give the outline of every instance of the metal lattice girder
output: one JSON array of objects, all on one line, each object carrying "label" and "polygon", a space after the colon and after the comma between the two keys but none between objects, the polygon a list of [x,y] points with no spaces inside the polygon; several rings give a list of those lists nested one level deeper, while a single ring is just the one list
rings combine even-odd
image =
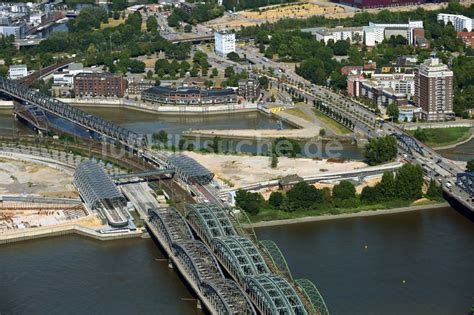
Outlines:
[{"label": "metal lattice girder", "polygon": [[48,119],[44,112],[40,107],[26,103],[27,104],[22,104],[15,102],[14,110],[17,115],[21,117],[40,130],[48,131]]},{"label": "metal lattice girder", "polygon": [[166,168],[175,168],[177,174],[180,179],[189,184],[200,183],[198,184],[207,185],[213,180],[214,174],[195,160],[185,155],[181,154],[172,154],[167,157],[166,164]]},{"label": "metal lattice girder", "polygon": [[154,225],[167,241],[168,246],[172,249],[173,243],[191,240],[195,240],[188,225],[185,220],[177,210],[173,208],[154,208],[148,210],[149,220]]},{"label": "metal lattice girder", "polygon": [[462,173],[458,173],[457,175],[457,179],[456,181],[458,186],[459,186],[468,193],[472,196],[474,196],[474,173],[468,172],[464,172]]},{"label": "metal lattice girder", "polygon": [[307,298],[311,303],[317,313],[321,315],[329,315],[329,312],[325,302],[322,296],[317,288],[314,283],[307,279],[299,279],[294,281],[297,285],[303,292]]},{"label": "metal lattice girder", "polygon": [[246,291],[249,295],[250,299],[254,301],[260,311],[264,314],[308,314],[308,313],[298,295],[292,286],[282,277],[275,275],[260,275],[256,276],[249,276],[245,278],[245,287]]},{"label": "metal lattice girder", "polygon": [[291,273],[285,258],[277,245],[274,241],[268,240],[261,240],[259,243],[261,244],[271,259],[274,265],[286,276],[291,280],[293,279]]},{"label": "metal lattice girder", "polygon": [[417,140],[405,134],[395,133],[391,134],[398,140],[398,144],[405,150],[411,154],[413,150],[422,155],[424,155],[424,152],[422,148],[419,144]]},{"label": "metal lattice girder", "polygon": [[257,314],[252,304],[246,295],[233,280],[227,279],[214,279],[216,280],[205,281],[201,284],[202,292],[208,299],[212,301],[218,314],[233,314],[246,315]]},{"label": "metal lattice girder", "polygon": [[124,128],[111,123],[103,119],[87,113],[77,108],[46,95],[40,92],[0,76],[0,88],[1,92],[5,93],[14,98],[38,106],[42,109],[63,118],[73,122],[107,137],[120,141],[128,146],[137,147],[146,146],[146,137]]},{"label": "metal lattice girder", "polygon": [[236,232],[226,212],[226,210],[214,204],[206,203],[200,203],[196,204],[188,205],[188,212],[187,217],[190,223],[202,239],[209,245],[212,239],[212,238],[219,237],[236,235]]},{"label": "metal lattice girder", "polygon": [[91,160],[87,160],[79,164],[76,169],[74,175],[74,182],[86,204],[93,209],[105,200],[118,200],[121,204],[125,205],[126,201],[124,196],[118,189],[111,179],[99,164]]},{"label": "metal lattice girder", "polygon": [[239,236],[228,236],[226,237],[221,237],[212,239],[211,247],[214,253],[220,260],[231,274],[240,282],[243,282],[244,276],[266,274],[270,272],[270,271],[259,251],[252,241],[247,238]]},{"label": "metal lattice girder", "polygon": [[203,281],[208,280],[225,278],[215,258],[204,243],[198,240],[190,240],[186,241],[174,242],[173,249],[177,258],[181,261],[193,278],[194,282],[199,284]]}]

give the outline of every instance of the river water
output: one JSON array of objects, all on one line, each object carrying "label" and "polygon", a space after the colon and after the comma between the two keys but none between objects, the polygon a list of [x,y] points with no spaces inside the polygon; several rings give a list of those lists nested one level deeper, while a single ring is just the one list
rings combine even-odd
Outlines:
[{"label": "river water", "polygon": [[[281,247],[295,278],[308,278],[318,285],[332,314],[399,314],[434,315],[467,314],[474,297],[472,265],[474,258],[474,233],[473,224],[453,209],[447,208],[370,217],[343,219],[256,229],[259,239],[272,239]],[[193,314],[197,312],[191,295],[175,272],[169,269],[160,251],[150,239],[139,239],[102,242],[76,236],[63,236],[0,246],[0,314],[92,314],[103,313],[126,314]]]}]

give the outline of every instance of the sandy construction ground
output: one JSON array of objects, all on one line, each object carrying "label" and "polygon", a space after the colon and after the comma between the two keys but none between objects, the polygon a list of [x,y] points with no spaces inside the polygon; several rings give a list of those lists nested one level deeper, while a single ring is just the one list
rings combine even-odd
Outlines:
[{"label": "sandy construction ground", "polygon": [[49,196],[54,197],[78,197],[72,184],[72,177],[59,170],[42,165],[5,159],[0,159],[0,194],[21,194],[23,193]]},{"label": "sandy construction ground", "polygon": [[236,188],[246,185],[274,179],[288,175],[296,174],[300,176],[305,176],[321,174],[328,172],[344,171],[366,167],[365,163],[357,161],[350,161],[341,163],[333,162],[329,162],[326,160],[316,160],[303,158],[299,159],[293,159],[284,157],[280,157],[278,163],[278,167],[273,170],[270,166],[270,158],[262,156],[239,156],[233,155],[203,154],[192,152],[186,152],[185,154],[193,158],[213,172],[218,180],[228,184],[232,185]]},{"label": "sandy construction ground", "polygon": [[253,19],[263,19],[267,21],[273,21],[278,20],[282,18],[306,18],[314,15],[318,15],[339,13],[343,13],[346,11],[343,7],[335,5],[327,6],[322,6],[312,3],[302,3],[300,4],[286,5],[263,8],[260,12],[254,11],[244,11],[240,13],[243,17]]}]

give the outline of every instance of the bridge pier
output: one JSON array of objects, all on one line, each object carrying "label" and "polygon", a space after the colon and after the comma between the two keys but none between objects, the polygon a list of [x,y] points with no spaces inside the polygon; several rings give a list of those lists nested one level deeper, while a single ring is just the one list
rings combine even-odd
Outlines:
[{"label": "bridge pier", "polygon": [[168,259],[168,268],[170,269],[174,269],[172,260],[170,259]]},{"label": "bridge pier", "polygon": [[200,299],[196,299],[196,305],[197,309],[202,310],[202,303]]}]

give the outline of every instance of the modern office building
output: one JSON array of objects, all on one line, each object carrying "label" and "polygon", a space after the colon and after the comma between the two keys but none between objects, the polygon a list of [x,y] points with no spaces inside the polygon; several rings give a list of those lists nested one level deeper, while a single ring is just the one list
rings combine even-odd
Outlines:
[{"label": "modern office building", "polygon": [[221,56],[225,56],[231,52],[235,52],[236,50],[236,44],[235,33],[223,31],[218,31],[214,33],[215,39],[215,52]]},{"label": "modern office building", "polygon": [[441,13],[437,15],[437,20],[439,21],[443,21],[446,26],[450,22],[454,27],[457,32],[463,32],[466,30],[467,32],[471,32],[473,28],[473,19],[470,18],[465,16],[459,15]]},{"label": "modern office building", "polygon": [[175,89],[166,87],[156,86],[142,92],[141,100],[162,105],[215,105],[233,103],[237,103],[239,98],[235,91],[232,89],[208,89],[210,90],[195,88],[181,88]]},{"label": "modern office building", "polygon": [[27,76],[28,74],[27,66],[22,64],[23,65],[13,65],[9,67],[9,72],[8,74],[10,79],[15,80],[20,79]]},{"label": "modern office building", "polygon": [[123,97],[125,93],[127,86],[127,81],[123,77],[114,75],[109,73],[80,73],[75,76],[74,81],[74,93],[76,97]]},{"label": "modern office building", "polygon": [[442,121],[449,120],[454,118],[453,105],[453,72],[436,57],[432,57],[426,61],[420,66],[415,78],[416,103],[418,107],[421,107],[421,119],[428,121]]}]

